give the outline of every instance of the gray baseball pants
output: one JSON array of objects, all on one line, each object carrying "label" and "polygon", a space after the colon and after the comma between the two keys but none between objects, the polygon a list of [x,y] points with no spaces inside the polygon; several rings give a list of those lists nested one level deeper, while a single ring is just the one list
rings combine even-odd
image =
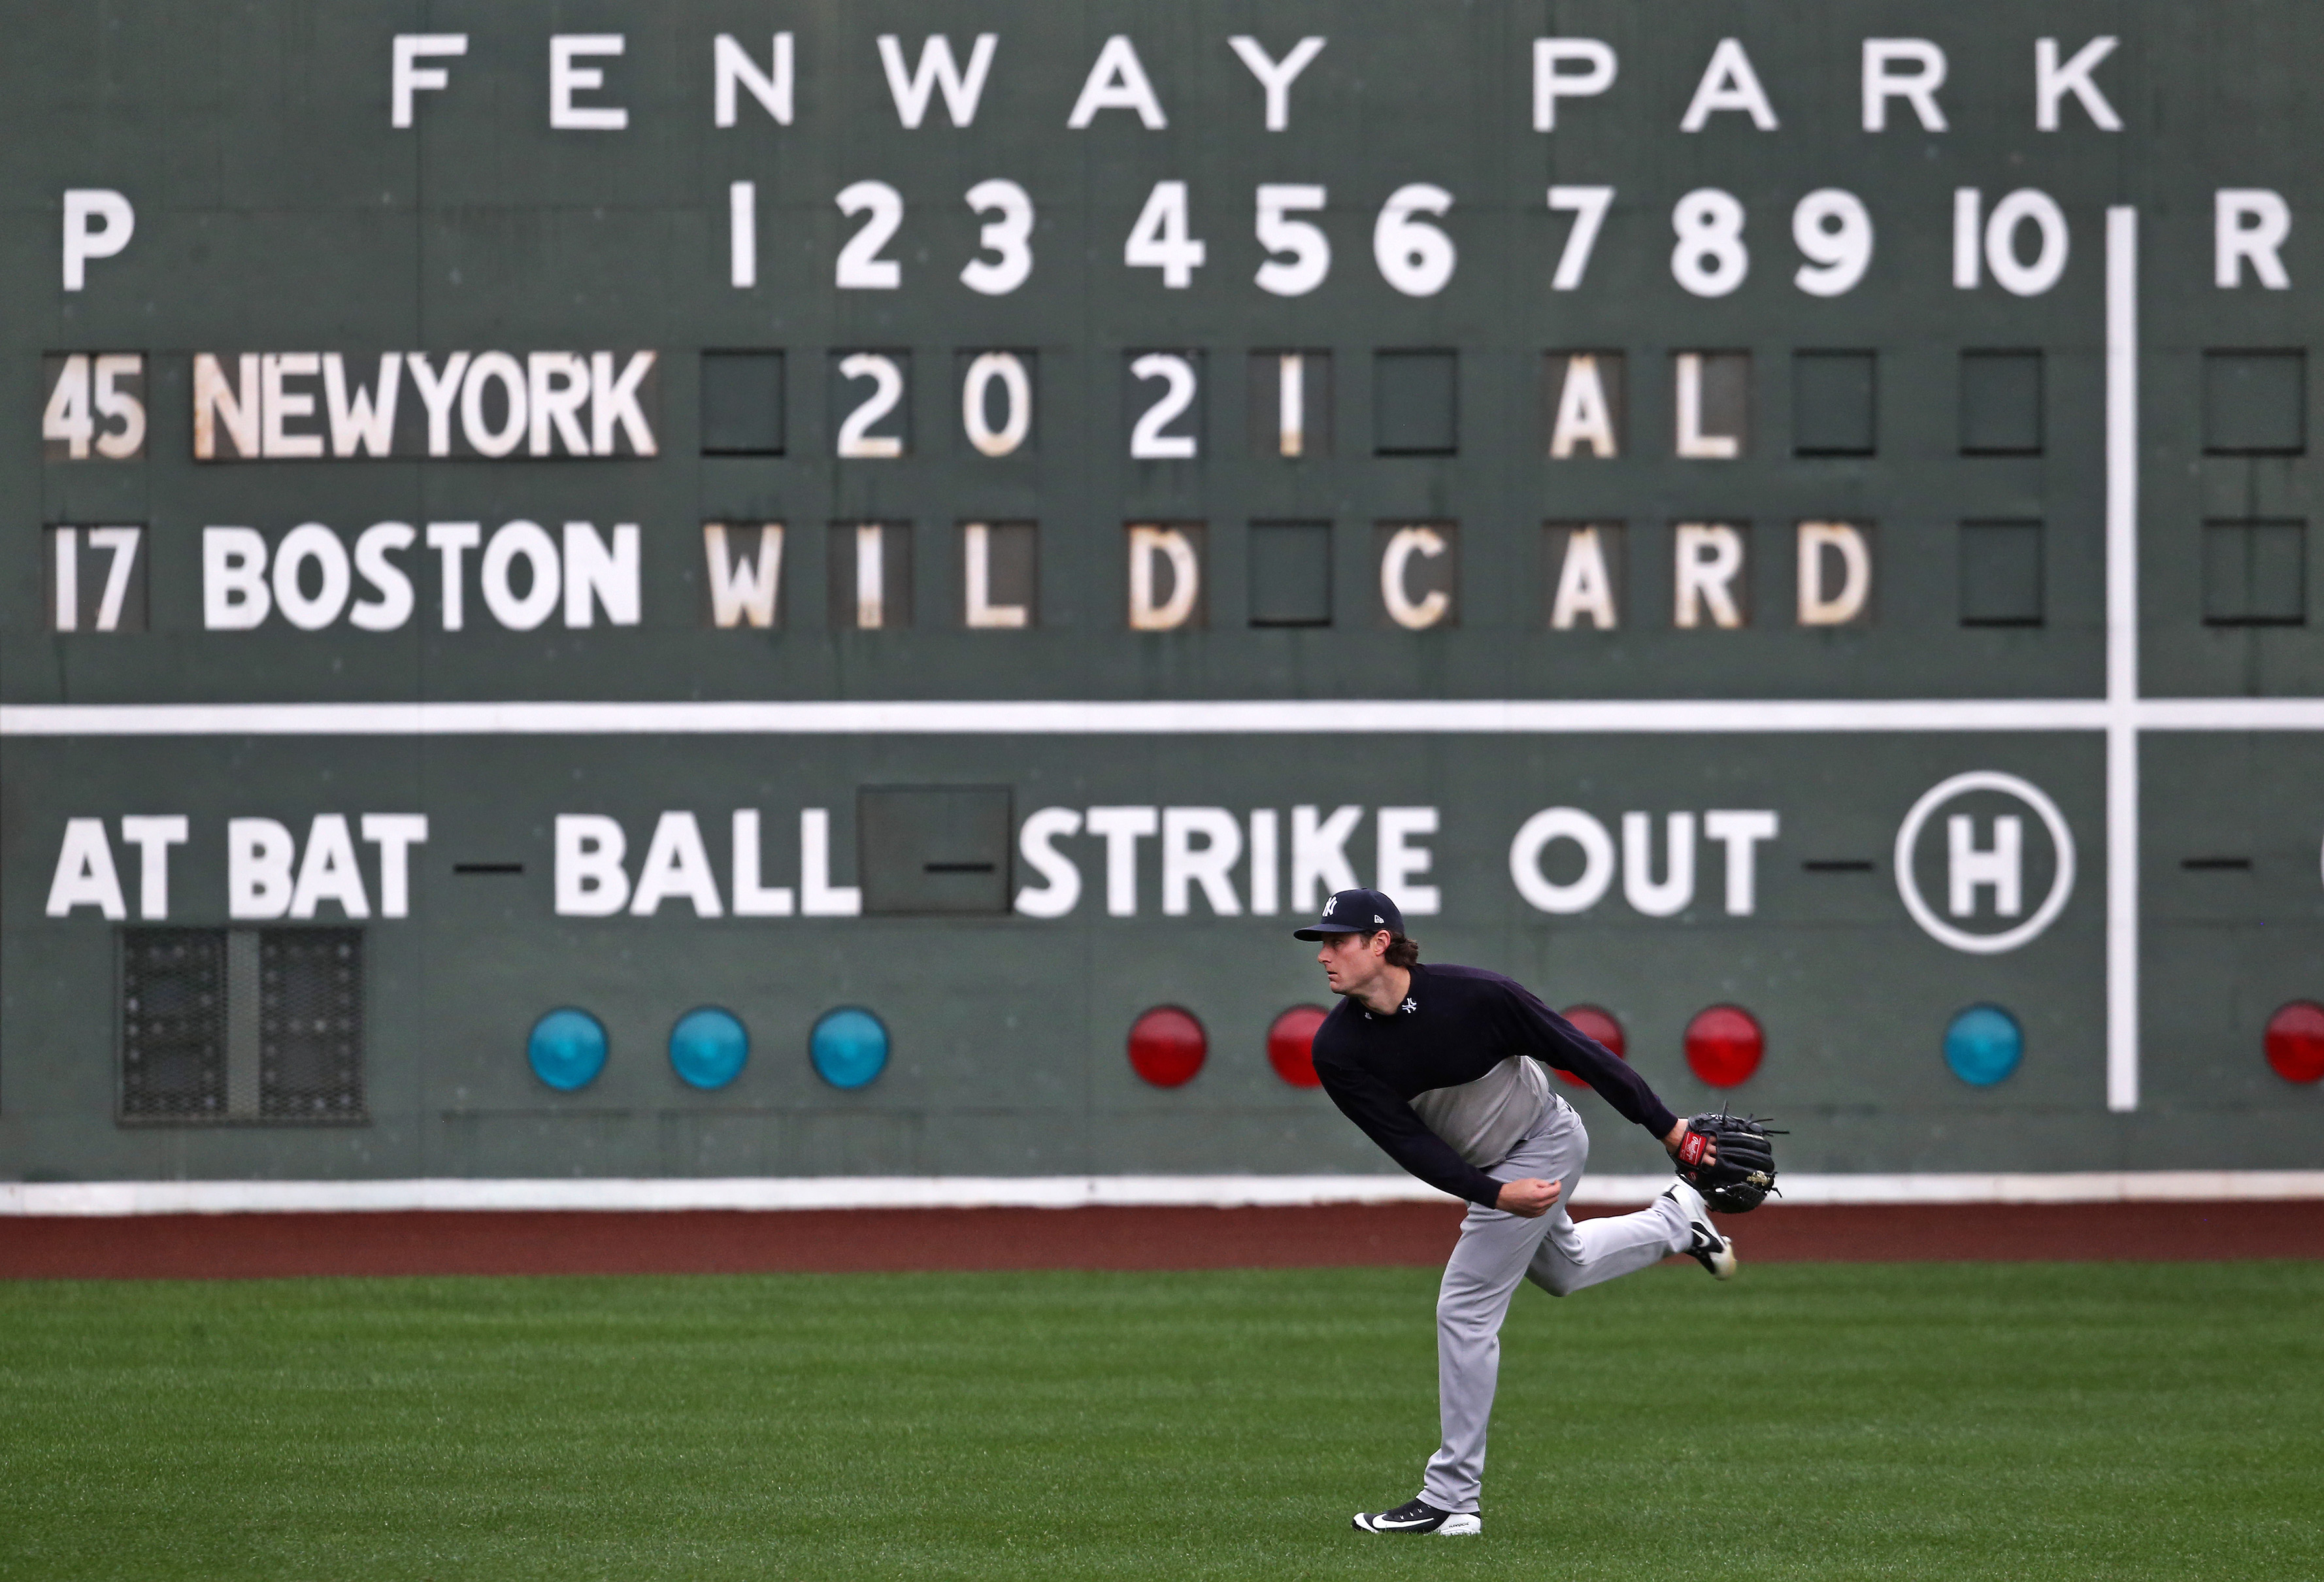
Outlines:
[{"label": "gray baseball pants", "polygon": [[1529,1219],[1471,1204],[1443,1279],[1437,1308],[1442,1444],[1428,1464],[1421,1497],[1437,1508],[1462,1513],[1478,1512],[1489,1416],[1498,1377],[1500,1328],[1520,1276],[1558,1296],[1646,1267],[1691,1245],[1684,1215],[1673,1200],[1660,1197],[1645,1211],[1576,1223],[1565,1210],[1585,1167],[1590,1141],[1579,1114],[1554,1092],[1546,1097],[1541,1116],[1502,1161],[1485,1172],[1499,1182],[1537,1177],[1563,1183],[1559,1202],[1543,1216]]}]

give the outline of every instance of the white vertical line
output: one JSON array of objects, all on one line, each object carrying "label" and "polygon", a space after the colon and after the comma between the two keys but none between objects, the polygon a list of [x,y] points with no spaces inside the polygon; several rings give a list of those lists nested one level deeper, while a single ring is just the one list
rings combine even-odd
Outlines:
[{"label": "white vertical line", "polygon": [[990,526],[984,523],[965,524],[964,530],[964,580],[965,584],[964,624],[973,629],[1001,624],[991,619],[992,609],[990,595]]},{"label": "white vertical line", "polygon": [[1276,915],[1279,911],[1278,814],[1274,808],[1254,809],[1250,814],[1250,836],[1249,840],[1250,912],[1254,915]]},{"label": "white vertical line", "polygon": [[2137,518],[2138,461],[2136,210],[2117,205],[2107,210],[2106,384],[2107,686],[2108,708],[2107,765],[2107,1108],[2119,1113],[2137,1109],[2139,1099],[2139,801]]},{"label": "white vertical line", "polygon": [[730,284],[736,289],[755,288],[757,271],[755,182],[744,180],[730,183]]},{"label": "white vertical line", "polygon": [[884,564],[882,527],[869,524],[857,527],[855,538],[856,598],[857,627],[865,630],[880,630],[884,624]]},{"label": "white vertical line", "polygon": [[1974,290],[1979,285],[1981,273],[1981,190],[1974,188],[1961,188],[1954,190],[1953,285],[1960,290]]},{"label": "white vertical line", "polygon": [[1286,457],[1301,457],[1304,453],[1304,354],[1293,353],[1281,355],[1279,361],[1278,405],[1279,454]]},{"label": "white vertical line", "polygon": [[53,627],[59,633],[77,630],[79,597],[78,584],[78,528],[68,526],[56,529],[52,535],[54,548],[54,592]]}]

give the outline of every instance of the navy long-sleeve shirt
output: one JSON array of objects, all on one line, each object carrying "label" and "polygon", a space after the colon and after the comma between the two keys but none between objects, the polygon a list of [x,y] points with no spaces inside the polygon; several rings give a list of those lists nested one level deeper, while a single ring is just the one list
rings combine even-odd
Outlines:
[{"label": "navy long-sleeve shirt", "polygon": [[1490,1207],[1501,1185],[1425,1126],[1410,1102],[1417,1094],[1477,1081],[1512,1056],[1528,1056],[1581,1077],[1624,1117],[1664,1138],[1678,1120],[1632,1067],[1553,1011],[1524,987],[1499,973],[1464,966],[1419,964],[1411,969],[1411,987],[1397,1014],[1371,1013],[1352,998],[1343,998],[1319,1027],[1313,1043],[1314,1067],[1333,1102],[1404,1170],[1443,1191]]}]

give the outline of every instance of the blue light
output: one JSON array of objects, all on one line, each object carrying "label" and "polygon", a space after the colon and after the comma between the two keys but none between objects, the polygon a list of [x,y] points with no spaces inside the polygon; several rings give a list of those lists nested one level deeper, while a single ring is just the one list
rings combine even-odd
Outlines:
[{"label": "blue light", "polygon": [[856,1007],[844,1007],[826,1013],[816,1024],[811,1035],[810,1053],[816,1072],[835,1088],[854,1089],[868,1085],[882,1072],[889,1055],[889,1035],[883,1025],[871,1012]]},{"label": "blue light", "polygon": [[1944,1035],[1943,1053],[1947,1064],[1956,1076],[1973,1086],[1987,1087],[2001,1082],[2017,1068],[2023,1054],[2024,1040],[2019,1024],[2007,1011],[1991,1005],[1978,1005],[1961,1011],[1950,1022]]},{"label": "blue light", "polygon": [[528,1039],[527,1056],[533,1072],[548,1087],[568,1093],[584,1088],[596,1079],[605,1064],[609,1044],[603,1025],[586,1011],[567,1007],[546,1013],[534,1026]]},{"label": "blue light", "polygon": [[690,1011],[675,1025],[669,1037],[669,1051],[671,1066],[680,1079],[696,1089],[714,1090],[728,1085],[743,1069],[749,1054],[748,1033],[737,1017],[724,1009],[706,1007]]}]

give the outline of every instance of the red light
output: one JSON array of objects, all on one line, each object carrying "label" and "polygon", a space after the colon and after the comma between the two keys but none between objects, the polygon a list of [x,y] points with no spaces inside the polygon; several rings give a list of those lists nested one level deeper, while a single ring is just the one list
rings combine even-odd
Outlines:
[{"label": "red light", "polygon": [[2324,1006],[2311,1001],[2293,1001],[2279,1008],[2268,1022],[2264,1038],[2267,1063],[2285,1081],[2301,1083],[2314,1083],[2324,1078]]},{"label": "red light", "polygon": [[[1585,1004],[1567,1007],[1559,1014],[1581,1032],[1602,1044],[1618,1056],[1626,1058],[1626,1041],[1622,1026],[1612,1015],[1600,1007]],[[1566,1083],[1576,1086],[1588,1086],[1584,1080],[1561,1068],[1552,1067],[1555,1074]]]},{"label": "red light", "polygon": [[1174,1007],[1158,1007],[1145,1012],[1134,1021],[1128,1040],[1129,1059],[1137,1075],[1156,1087],[1175,1088],[1191,1081],[1201,1070],[1207,1053],[1207,1038],[1200,1022],[1188,1012]]},{"label": "red light", "polygon": [[1303,1005],[1284,1011],[1270,1026],[1267,1039],[1267,1058],[1278,1078],[1296,1088],[1312,1089],[1321,1085],[1312,1063],[1312,1044],[1316,1032],[1328,1014],[1321,1006]]},{"label": "red light", "polygon": [[1721,1005],[1704,1009],[1689,1023],[1684,1038],[1685,1057],[1691,1069],[1702,1081],[1718,1088],[1733,1088],[1750,1079],[1759,1066],[1764,1052],[1764,1035],[1756,1018],[1740,1007]]}]

